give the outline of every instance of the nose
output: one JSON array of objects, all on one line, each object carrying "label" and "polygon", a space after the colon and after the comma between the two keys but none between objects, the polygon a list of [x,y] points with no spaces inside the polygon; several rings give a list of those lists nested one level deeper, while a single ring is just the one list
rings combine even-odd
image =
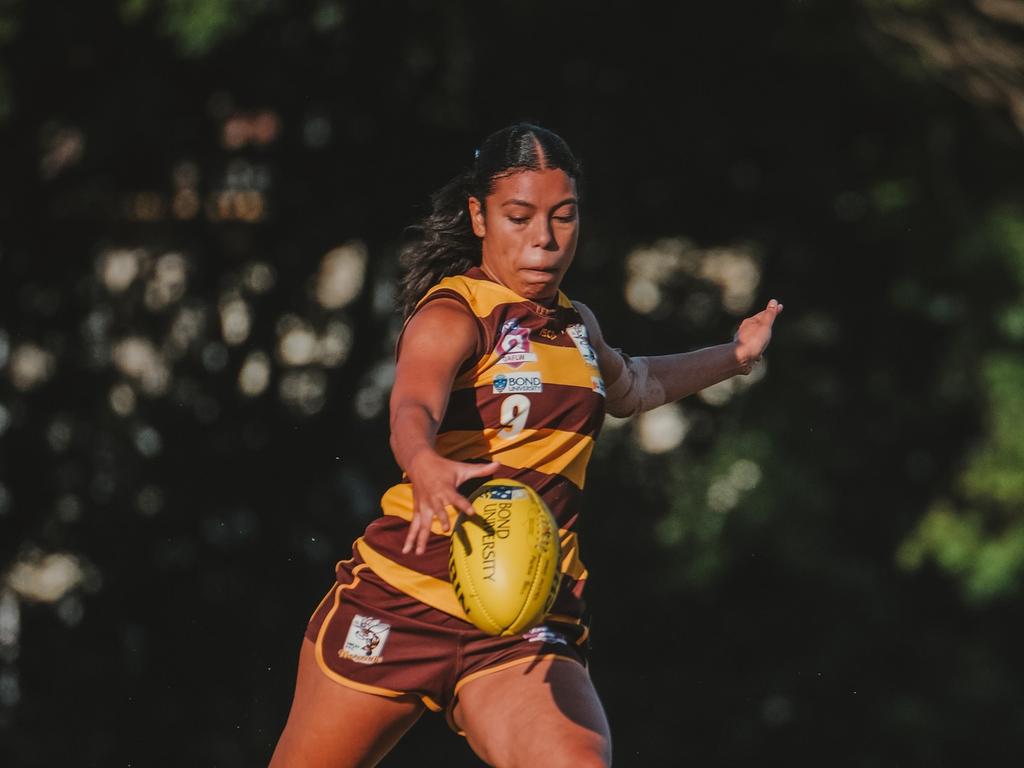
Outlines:
[{"label": "nose", "polygon": [[539,248],[546,251],[555,251],[559,250],[559,245],[557,241],[551,221],[543,216],[536,217],[531,239],[533,247]]}]

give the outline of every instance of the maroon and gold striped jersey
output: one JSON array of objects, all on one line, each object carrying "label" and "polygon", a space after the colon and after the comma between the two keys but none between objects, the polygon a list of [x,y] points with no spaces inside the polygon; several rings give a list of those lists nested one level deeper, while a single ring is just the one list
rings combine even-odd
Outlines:
[{"label": "maroon and gold striped jersey", "polygon": [[[488,277],[480,268],[473,268],[462,275],[446,278],[429,290],[416,308],[442,297],[460,302],[478,323],[479,337],[476,353],[464,363],[457,374],[435,444],[438,454],[456,461],[496,461],[501,465],[494,477],[519,479],[541,494],[559,524],[562,548],[562,584],[551,615],[578,619],[583,610],[582,591],[588,573],[580,558],[576,529],[587,464],[604,417],[604,385],[581,316],[561,291],[555,307],[545,307],[523,298]],[[362,558],[383,580],[438,610],[463,618],[448,578],[449,538],[435,519],[424,555],[400,553],[413,512],[412,488],[407,481],[394,485],[382,496],[382,516],[370,524],[356,545]]]}]

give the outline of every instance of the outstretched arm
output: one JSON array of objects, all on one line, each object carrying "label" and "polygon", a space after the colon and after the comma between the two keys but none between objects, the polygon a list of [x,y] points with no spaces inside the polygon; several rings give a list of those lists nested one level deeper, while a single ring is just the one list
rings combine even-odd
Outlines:
[{"label": "outstretched arm", "polygon": [[597,353],[599,365],[606,385],[608,413],[617,416],[629,416],[682,398],[738,374],[747,374],[761,357],[770,340],[774,321],[784,307],[774,299],[769,301],[765,309],[742,322],[732,342],[709,347],[690,352],[660,356],[631,358],[608,345],[592,312],[584,304],[574,303],[586,324],[591,343]]}]

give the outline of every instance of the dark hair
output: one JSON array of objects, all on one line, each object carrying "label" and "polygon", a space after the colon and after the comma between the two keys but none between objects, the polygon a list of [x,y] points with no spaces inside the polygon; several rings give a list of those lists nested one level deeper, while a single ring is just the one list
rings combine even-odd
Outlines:
[{"label": "dark hair", "polygon": [[517,123],[490,134],[477,151],[473,166],[454,178],[431,196],[432,210],[421,222],[408,230],[415,236],[413,242],[403,250],[399,261],[406,271],[400,281],[398,299],[404,318],[408,317],[427,290],[444,277],[460,274],[481,262],[481,245],[471,226],[467,201],[472,196],[483,202],[492,191],[498,178],[523,170],[560,169],[580,185],[581,166],[565,141],[553,132],[533,124]]}]

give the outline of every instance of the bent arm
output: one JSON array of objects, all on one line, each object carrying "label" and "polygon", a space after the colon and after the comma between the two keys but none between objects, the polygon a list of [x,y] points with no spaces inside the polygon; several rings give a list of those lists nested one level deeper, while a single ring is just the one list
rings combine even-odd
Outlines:
[{"label": "bent arm", "polygon": [[449,530],[448,505],[472,515],[472,507],[456,488],[470,478],[493,474],[497,464],[469,464],[445,459],[435,451],[436,435],[446,409],[452,385],[461,364],[473,354],[478,336],[475,320],[455,300],[437,299],[420,309],[408,323],[401,340],[390,402],[391,447],[397,462],[407,475],[413,487],[414,513],[403,551],[409,552],[415,544],[417,554],[424,552],[432,519],[436,517],[445,531]]},{"label": "bent arm", "polygon": [[476,332],[471,319],[452,300],[435,300],[414,315],[402,335],[397,360],[395,378],[390,400],[390,443],[397,463],[407,473],[417,454],[425,450],[432,452],[437,431],[446,409],[450,390],[459,366],[472,352]]}]

